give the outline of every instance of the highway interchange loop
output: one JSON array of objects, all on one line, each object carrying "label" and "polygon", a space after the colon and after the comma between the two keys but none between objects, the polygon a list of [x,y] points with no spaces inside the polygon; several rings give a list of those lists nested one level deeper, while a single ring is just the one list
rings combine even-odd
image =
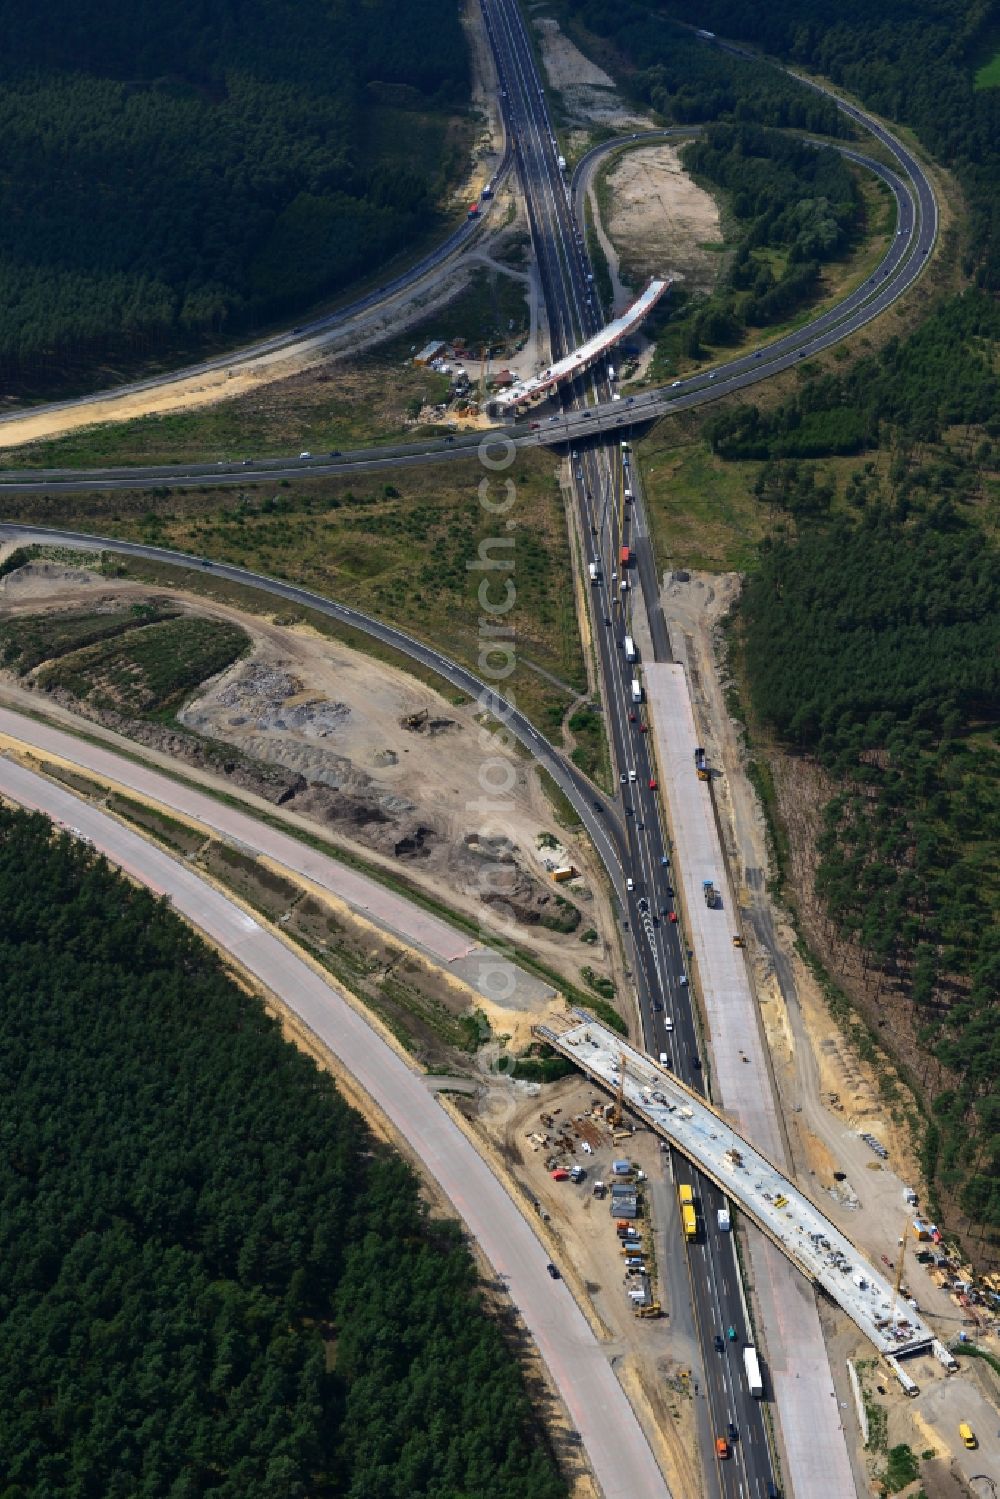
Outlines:
[{"label": "highway interchange loop", "polygon": [[[919,278],[936,238],[939,218],[932,186],[916,159],[883,125],[838,98],[838,107],[879,141],[897,165],[893,169],[842,143],[815,143],[838,150],[885,181],[897,200],[897,231],[882,263],[865,284],[800,328],[710,370],[702,370],[665,389],[639,392],[627,401],[612,401],[608,381],[592,383],[593,402],[562,410],[557,419],[533,430],[529,423],[429,442],[387,446],[311,460],[275,459],[249,463],[162,465],[128,469],[21,471],[0,474],[0,490],[51,493],[197,482],[244,485],[321,474],[370,472],[432,462],[469,461],[484,441],[521,446],[581,447],[573,456],[573,477],[584,523],[605,561],[608,576],[615,556],[611,521],[591,497],[611,484],[619,438],[665,413],[688,409],[754,385],[837,343],[885,312]],[[699,1042],[687,996],[685,958],[675,926],[644,924],[639,918],[639,891],[650,892],[655,910],[670,893],[666,838],[653,795],[649,748],[628,721],[628,677],[611,639],[626,611],[609,603],[605,624],[616,629],[597,633],[615,766],[638,768],[638,781],[620,807],[598,792],[513,705],[464,667],[401,630],[286,581],[158,547],[79,533],[11,523],[0,527],[0,533],[17,540],[97,548],[184,568],[209,569],[214,577],[264,590],[366,633],[426,666],[502,720],[569,799],[592,839],[633,930],[630,939],[645,1044],[654,1051],[670,1045],[677,1074],[696,1087],[700,1082]],[[512,128],[513,99],[507,101],[508,148],[503,162],[517,164],[526,193],[555,343],[571,347],[575,330],[592,328],[594,313],[587,310],[579,206],[589,175],[607,152],[695,132],[659,131],[604,143],[581,160],[574,178],[575,221],[569,210],[566,189],[548,161],[550,126],[522,25],[504,0],[487,0],[484,10],[497,53],[511,73],[506,92],[517,95],[516,128]],[[636,476],[633,511],[642,595],[658,659],[668,659],[669,649],[655,611],[656,568]],[[720,1259],[703,1285],[692,1283],[703,1346],[710,1347],[709,1313],[742,1322],[739,1288],[726,1282],[727,1267]],[[724,1492],[738,1492],[741,1472],[754,1493],[763,1493],[773,1471],[766,1449],[752,1452],[748,1441],[727,1475],[715,1475]],[[760,1408],[719,1383],[719,1367],[709,1356],[705,1366],[714,1416],[729,1402],[748,1438],[760,1423]],[[665,998],[677,1025],[667,1039],[662,1011]],[[715,1208],[708,1187],[701,1189],[707,1219]]]}]

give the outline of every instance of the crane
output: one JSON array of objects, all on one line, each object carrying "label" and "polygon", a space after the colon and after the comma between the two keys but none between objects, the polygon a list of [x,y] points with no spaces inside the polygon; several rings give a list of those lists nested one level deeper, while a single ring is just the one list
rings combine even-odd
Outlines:
[{"label": "crane", "polygon": [[623,1051],[620,1055],[618,1084],[613,1107],[608,1116],[613,1129],[619,1128],[623,1122],[624,1118],[623,1108],[626,1071],[626,1057]]},{"label": "crane", "polygon": [[904,1222],[903,1234],[899,1242],[899,1251],[893,1290],[893,1294],[890,1313],[890,1323],[894,1328],[896,1320],[896,1309],[901,1287],[905,1256],[905,1251],[909,1226],[909,1220],[908,1215]]}]

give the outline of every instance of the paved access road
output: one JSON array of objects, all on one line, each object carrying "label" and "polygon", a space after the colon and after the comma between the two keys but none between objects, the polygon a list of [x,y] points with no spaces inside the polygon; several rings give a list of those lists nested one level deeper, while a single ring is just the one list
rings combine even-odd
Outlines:
[{"label": "paved access road", "polygon": [[552,777],[577,811],[620,895],[625,893],[618,849],[620,830],[613,805],[596,791],[589,781],[547,741],[527,718],[494,689],[457,662],[397,628],[298,585],[228,564],[201,559],[168,549],[67,530],[0,522],[0,538],[24,543],[75,547],[88,551],[107,551],[172,566],[210,572],[213,577],[263,591],[357,629],[425,666],[479,703],[480,707],[502,721],[535,760]]},{"label": "paved access road", "polygon": [[[560,444],[644,424],[664,414],[697,406],[756,384],[837,343],[885,312],[919,278],[939,231],[937,203],[931,183],[917,159],[891,132],[863,111],[838,99],[838,107],[857,125],[874,136],[897,162],[898,173],[849,146],[817,143],[817,148],[834,148],[883,178],[895,195],[898,207],[897,233],[885,259],[867,283],[803,327],[759,349],[669,386],[639,394],[627,402],[612,402],[609,390],[590,404],[565,411],[559,423],[533,429],[527,421],[492,430],[494,438],[528,447]],[[211,482],[216,485],[237,485],[347,472],[370,472],[474,457],[485,433],[415,443],[389,445],[303,459],[291,457],[217,464],[166,464],[86,470],[0,470],[0,493],[122,490],[155,483]],[[546,195],[554,214],[562,215],[548,161],[542,149],[542,132],[550,129],[541,94],[530,132],[513,125],[513,144],[523,182]],[[582,244],[574,245],[569,222],[548,252],[544,246],[551,236],[529,208],[543,284],[555,286],[557,274],[571,269],[581,288],[585,257]],[[516,103],[515,87],[522,85],[525,99],[536,75],[522,58],[520,80],[512,72],[504,99],[508,123]],[[580,162],[576,182],[579,189],[600,156],[629,140],[604,143]],[[555,338],[562,352],[573,346],[566,336],[572,326],[556,312]],[[674,130],[634,137],[651,141],[676,137]],[[434,254],[447,258],[457,250],[450,241]],[[577,324],[588,321],[586,307],[576,308]],[[826,92],[811,80],[800,77],[803,86]],[[589,309],[590,332],[600,326]],[[500,29],[494,20],[492,36],[500,40]],[[294,333],[310,332],[325,320]],[[366,305],[391,287],[358,304]]]},{"label": "paved access road", "polygon": [[50,754],[198,822],[203,828],[277,863],[343,902],[365,919],[425,955],[434,963],[489,999],[508,996],[507,1004],[536,1008],[555,996],[553,987],[433,913],[366,874],[259,819],[252,808],[241,809],[184,780],[178,780],[116,751],[112,744],[102,745],[5,707],[0,707],[0,735],[6,735],[44,754]]},{"label": "paved access road", "polygon": [[482,1158],[423,1082],[330,984],[275,936],[197,874],[68,791],[10,761],[0,758],[0,794],[26,807],[45,812],[65,828],[78,832],[132,877],[170,899],[175,909],[277,996],[323,1041],[383,1112],[437,1180],[489,1260],[534,1339],[585,1447],[606,1499],[665,1499],[667,1488],[638,1421],[607,1359],[565,1284],[548,1277],[546,1250]]}]

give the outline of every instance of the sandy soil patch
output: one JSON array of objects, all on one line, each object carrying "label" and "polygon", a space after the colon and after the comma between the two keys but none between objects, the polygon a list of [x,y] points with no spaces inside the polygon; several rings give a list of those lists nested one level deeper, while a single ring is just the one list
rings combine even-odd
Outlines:
[{"label": "sandy soil patch", "polygon": [[689,292],[708,292],[713,288],[722,266],[723,256],[703,246],[722,242],[719,208],[711,194],[696,184],[684,170],[677,146],[665,144],[623,152],[608,175],[612,206],[606,228],[619,256],[622,275],[636,287],[653,274],[666,275],[683,282]]},{"label": "sandy soil patch", "polygon": [[559,92],[566,112],[576,124],[600,124],[623,128],[649,127],[650,118],[629,110],[606,71],[590,61],[571,40],[564,35],[557,20],[551,17],[535,16],[532,23],[538,36],[546,76],[552,88]]},{"label": "sandy soil patch", "polygon": [[[604,974],[616,947],[614,922],[592,849],[556,824],[532,763],[518,754],[509,761],[514,778],[500,814],[491,811],[479,776],[484,763],[496,755],[495,741],[478,720],[474,703],[457,705],[397,669],[300,626],[291,628],[171,590],[169,600],[197,613],[238,623],[254,641],[254,653],[214,680],[181,711],[182,724],[282,773],[297,789],[283,804],[268,811],[362,853],[370,862],[405,875],[437,899],[482,923],[489,932],[507,934],[577,984],[584,964]],[[163,590],[108,580],[85,570],[37,563],[0,581],[0,616],[56,608],[100,608],[105,602],[163,597]],[[538,838],[546,832],[581,874],[570,889],[553,885]],[[567,900],[580,919],[570,932],[551,929],[542,923],[568,914],[558,902]],[[143,747],[149,762],[171,764],[171,744]],[[54,717],[73,718],[71,712],[44,701]],[[581,944],[580,935],[593,927],[598,942]],[[192,769],[186,773],[213,783],[212,775]]]},{"label": "sandy soil patch", "polygon": [[[609,1101],[590,1081],[575,1074],[536,1093],[506,1093],[495,1088],[482,1093],[477,1105],[461,1105],[478,1137],[540,1215],[544,1233],[551,1239],[554,1255],[596,1332],[615,1355],[615,1370],[627,1391],[675,1494],[695,1497],[703,1491],[698,1453],[688,1355],[673,1335],[669,1303],[654,1275],[654,1288],[667,1314],[659,1319],[637,1319],[625,1294],[623,1256],[609,1209],[610,1199],[594,1197],[593,1182],[610,1180],[611,1160],[624,1154],[650,1178],[662,1177],[662,1156],[654,1133],[640,1128],[627,1144],[614,1146],[608,1126],[594,1114],[594,1105],[602,1106]],[[550,1174],[555,1165],[581,1165],[587,1174],[581,1183],[555,1181]],[[644,1200],[644,1216],[636,1223],[647,1250],[654,1228],[648,1192]]]}]

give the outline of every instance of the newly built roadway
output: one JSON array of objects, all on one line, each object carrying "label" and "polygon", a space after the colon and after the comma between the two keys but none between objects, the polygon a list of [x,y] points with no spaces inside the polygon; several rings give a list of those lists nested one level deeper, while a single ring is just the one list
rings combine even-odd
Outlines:
[{"label": "newly built roadway", "polygon": [[[644,1040],[650,1052],[668,1051],[677,1076],[696,1090],[701,1087],[701,1057],[687,992],[685,959],[675,927],[662,919],[672,900],[669,848],[656,795],[649,784],[654,763],[630,707],[631,664],[624,662],[621,643],[633,609],[641,607],[654,660],[669,661],[653,556],[636,475],[630,474],[634,498],[628,523],[640,587],[621,592],[615,573],[626,521],[622,495],[625,479],[618,442],[632,426],[748,387],[846,337],[885,311],[920,274],[937,234],[937,207],[929,181],[916,159],[879,122],[838,101],[854,122],[878,138],[899,167],[899,173],[852,153],[886,181],[898,200],[898,230],[884,262],[864,286],[798,331],[667,389],[639,393],[631,402],[613,400],[608,378],[598,370],[568,394],[558,421],[534,429],[526,422],[492,433],[492,441],[569,446],[582,531],[600,560],[604,587],[594,618],[614,764],[626,779],[622,804],[616,811],[546,743],[530,723],[497,698],[491,704],[570,797],[598,848],[626,912]],[[599,327],[582,234],[556,163],[552,131],[530,44],[513,0],[485,0],[484,9],[500,72],[515,160],[524,190],[557,358]],[[710,1272],[695,1274],[692,1291],[703,1339],[711,1414],[701,1432],[706,1451],[712,1451],[711,1435],[732,1418],[749,1439],[736,1445],[736,1460],[708,1470],[712,1492],[763,1495],[777,1479],[759,1405],[711,1354],[710,1329],[722,1321],[749,1336],[731,1241],[718,1245]],[[149,483],[238,483],[468,459],[477,451],[484,434],[429,443],[392,446],[326,458],[88,471],[8,472],[0,480],[9,491],[132,488]],[[470,672],[391,628],[280,580],[254,578],[239,569],[163,553],[162,549],[11,526],[7,534],[109,548],[182,565],[211,566],[221,576],[257,585],[367,631],[422,661],[465,692],[485,691]],[[829,1474],[836,1499],[854,1491],[842,1456]],[[723,1200],[707,1178],[700,1188],[708,1219]],[[828,1425],[827,1414],[816,1410],[817,1434]]]}]

